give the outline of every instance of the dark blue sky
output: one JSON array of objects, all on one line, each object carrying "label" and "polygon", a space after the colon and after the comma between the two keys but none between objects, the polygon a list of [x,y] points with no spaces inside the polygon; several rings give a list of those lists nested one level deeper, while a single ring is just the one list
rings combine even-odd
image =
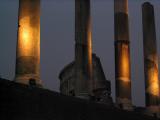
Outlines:
[{"label": "dark blue sky", "polygon": [[[43,82],[45,88],[57,91],[59,91],[59,82],[58,75],[61,69],[67,64],[71,62],[74,58],[74,0],[41,0],[41,78]],[[92,25],[93,51],[100,57],[106,77],[112,84],[112,95],[114,99],[115,93],[115,89],[114,66],[114,17],[113,0],[91,0],[92,18]],[[143,106],[144,104],[144,78],[143,63],[142,28],[141,8],[141,4],[145,1],[151,2],[154,6],[155,10],[156,26],[158,51],[160,57],[160,17],[159,13],[160,9],[160,0],[129,0],[129,10],[130,38],[131,44],[132,82],[132,90],[133,104]],[[17,39],[17,28],[18,6],[18,0],[0,0],[0,57],[0,75],[5,78],[13,80],[14,79],[15,69],[16,41]]]}]

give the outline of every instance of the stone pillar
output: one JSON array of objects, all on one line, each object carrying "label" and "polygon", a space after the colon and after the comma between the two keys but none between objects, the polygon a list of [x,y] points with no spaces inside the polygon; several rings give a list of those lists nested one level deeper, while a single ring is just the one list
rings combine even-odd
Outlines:
[{"label": "stone pillar", "polygon": [[147,110],[151,113],[155,113],[159,112],[159,93],[160,95],[159,86],[158,69],[158,57],[157,53],[156,38],[155,24],[154,15],[154,9],[152,5],[148,2],[147,2],[142,5],[142,10],[143,28],[143,40],[144,58],[144,63],[145,81],[145,88],[146,100],[146,104]]},{"label": "stone pillar", "polygon": [[128,13],[128,0],[114,0],[114,10],[115,16],[114,20],[115,34],[115,70],[116,88],[116,101],[118,105],[122,108],[127,110],[131,110],[132,109],[131,98],[131,86],[130,67],[130,55],[129,36],[129,32]]},{"label": "stone pillar", "polygon": [[19,7],[18,26],[18,37],[17,44],[16,63],[16,72],[15,81],[21,83],[26,84],[33,83],[39,85],[41,85],[40,76],[40,0],[19,0]]},{"label": "stone pillar", "polygon": [[92,47],[91,28],[91,24],[90,5],[90,0],[75,0],[75,66],[76,84],[76,91],[75,89],[76,96],[83,97],[93,96],[92,95],[93,88],[92,71]]}]

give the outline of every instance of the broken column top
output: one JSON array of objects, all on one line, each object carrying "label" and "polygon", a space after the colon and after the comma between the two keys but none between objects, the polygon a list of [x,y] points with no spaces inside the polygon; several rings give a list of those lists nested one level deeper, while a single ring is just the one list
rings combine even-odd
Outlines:
[{"label": "broken column top", "polygon": [[149,11],[153,11],[153,9],[154,9],[152,4],[150,2],[146,2],[142,4],[142,8],[145,9],[147,9]]},{"label": "broken column top", "polygon": [[145,5],[153,5],[149,2],[144,2],[142,5],[144,6]]}]

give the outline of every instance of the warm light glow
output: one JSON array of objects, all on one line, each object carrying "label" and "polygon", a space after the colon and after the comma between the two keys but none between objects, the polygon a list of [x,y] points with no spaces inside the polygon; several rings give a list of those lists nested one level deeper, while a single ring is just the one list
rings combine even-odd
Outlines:
[{"label": "warm light glow", "polygon": [[120,63],[121,68],[120,66],[120,72],[121,80],[125,81],[129,81],[130,79],[130,67],[129,63],[130,65],[129,57],[128,48],[129,50],[128,45],[124,45],[126,44],[122,45],[122,49],[120,59],[121,62]]},{"label": "warm light glow", "polygon": [[87,38],[88,52],[88,70],[89,80],[90,78],[89,82],[90,86],[89,87],[89,91],[91,95],[93,94],[94,84],[93,78],[93,74],[92,59],[92,39],[91,24],[91,19],[89,15],[88,25],[87,23],[88,27],[87,25],[87,34],[88,38]]},{"label": "warm light glow", "polygon": [[24,42],[28,41],[29,36],[29,32],[26,30],[23,31],[23,36],[22,34]]},{"label": "warm light glow", "polygon": [[147,92],[155,96],[159,96],[159,83],[158,74],[158,70],[155,66],[151,68],[148,70],[148,82],[149,88],[148,86]]},{"label": "warm light glow", "polygon": [[26,46],[27,47],[29,43],[29,33],[28,29],[24,29],[22,33],[23,42],[24,46]]},{"label": "warm light glow", "polygon": [[88,41],[87,45],[88,43],[88,60],[89,64],[88,62],[89,71],[90,79],[92,79],[92,38],[91,25],[91,19],[89,18],[88,24],[88,28],[87,35],[88,33],[88,38],[87,43]]},{"label": "warm light glow", "polygon": [[19,43],[20,51],[20,55],[27,56],[31,54],[32,48],[31,50],[32,46],[32,40],[31,42],[32,38],[33,29],[30,25],[30,18],[28,17],[24,17],[20,19],[19,24],[20,24],[19,31]]},{"label": "warm light glow", "polygon": [[28,84],[28,80],[31,78],[35,79],[37,84],[41,84],[40,77],[39,73],[40,73],[40,31],[40,0],[20,0],[19,4],[18,19],[18,33],[17,44],[16,65],[16,81],[21,83]]}]

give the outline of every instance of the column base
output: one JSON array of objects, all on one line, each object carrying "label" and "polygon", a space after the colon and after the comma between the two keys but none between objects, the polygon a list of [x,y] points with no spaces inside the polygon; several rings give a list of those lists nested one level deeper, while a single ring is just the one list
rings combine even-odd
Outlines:
[{"label": "column base", "polygon": [[117,100],[116,105],[116,106],[121,109],[129,111],[133,111],[134,110],[132,105],[131,100],[130,100],[126,98],[116,98],[116,102]]},{"label": "column base", "polygon": [[160,106],[156,105],[158,106],[153,106],[155,105],[146,107],[146,109],[144,113],[144,114],[155,117],[160,118]]},{"label": "column base", "polygon": [[89,94],[87,93],[80,93],[77,95],[75,96],[82,99],[86,99],[89,100],[90,98]]},{"label": "column base", "polygon": [[27,85],[31,86],[42,87],[42,83],[40,79],[37,75],[29,74],[25,74],[27,75],[16,75],[15,79],[14,80],[15,82]]}]

